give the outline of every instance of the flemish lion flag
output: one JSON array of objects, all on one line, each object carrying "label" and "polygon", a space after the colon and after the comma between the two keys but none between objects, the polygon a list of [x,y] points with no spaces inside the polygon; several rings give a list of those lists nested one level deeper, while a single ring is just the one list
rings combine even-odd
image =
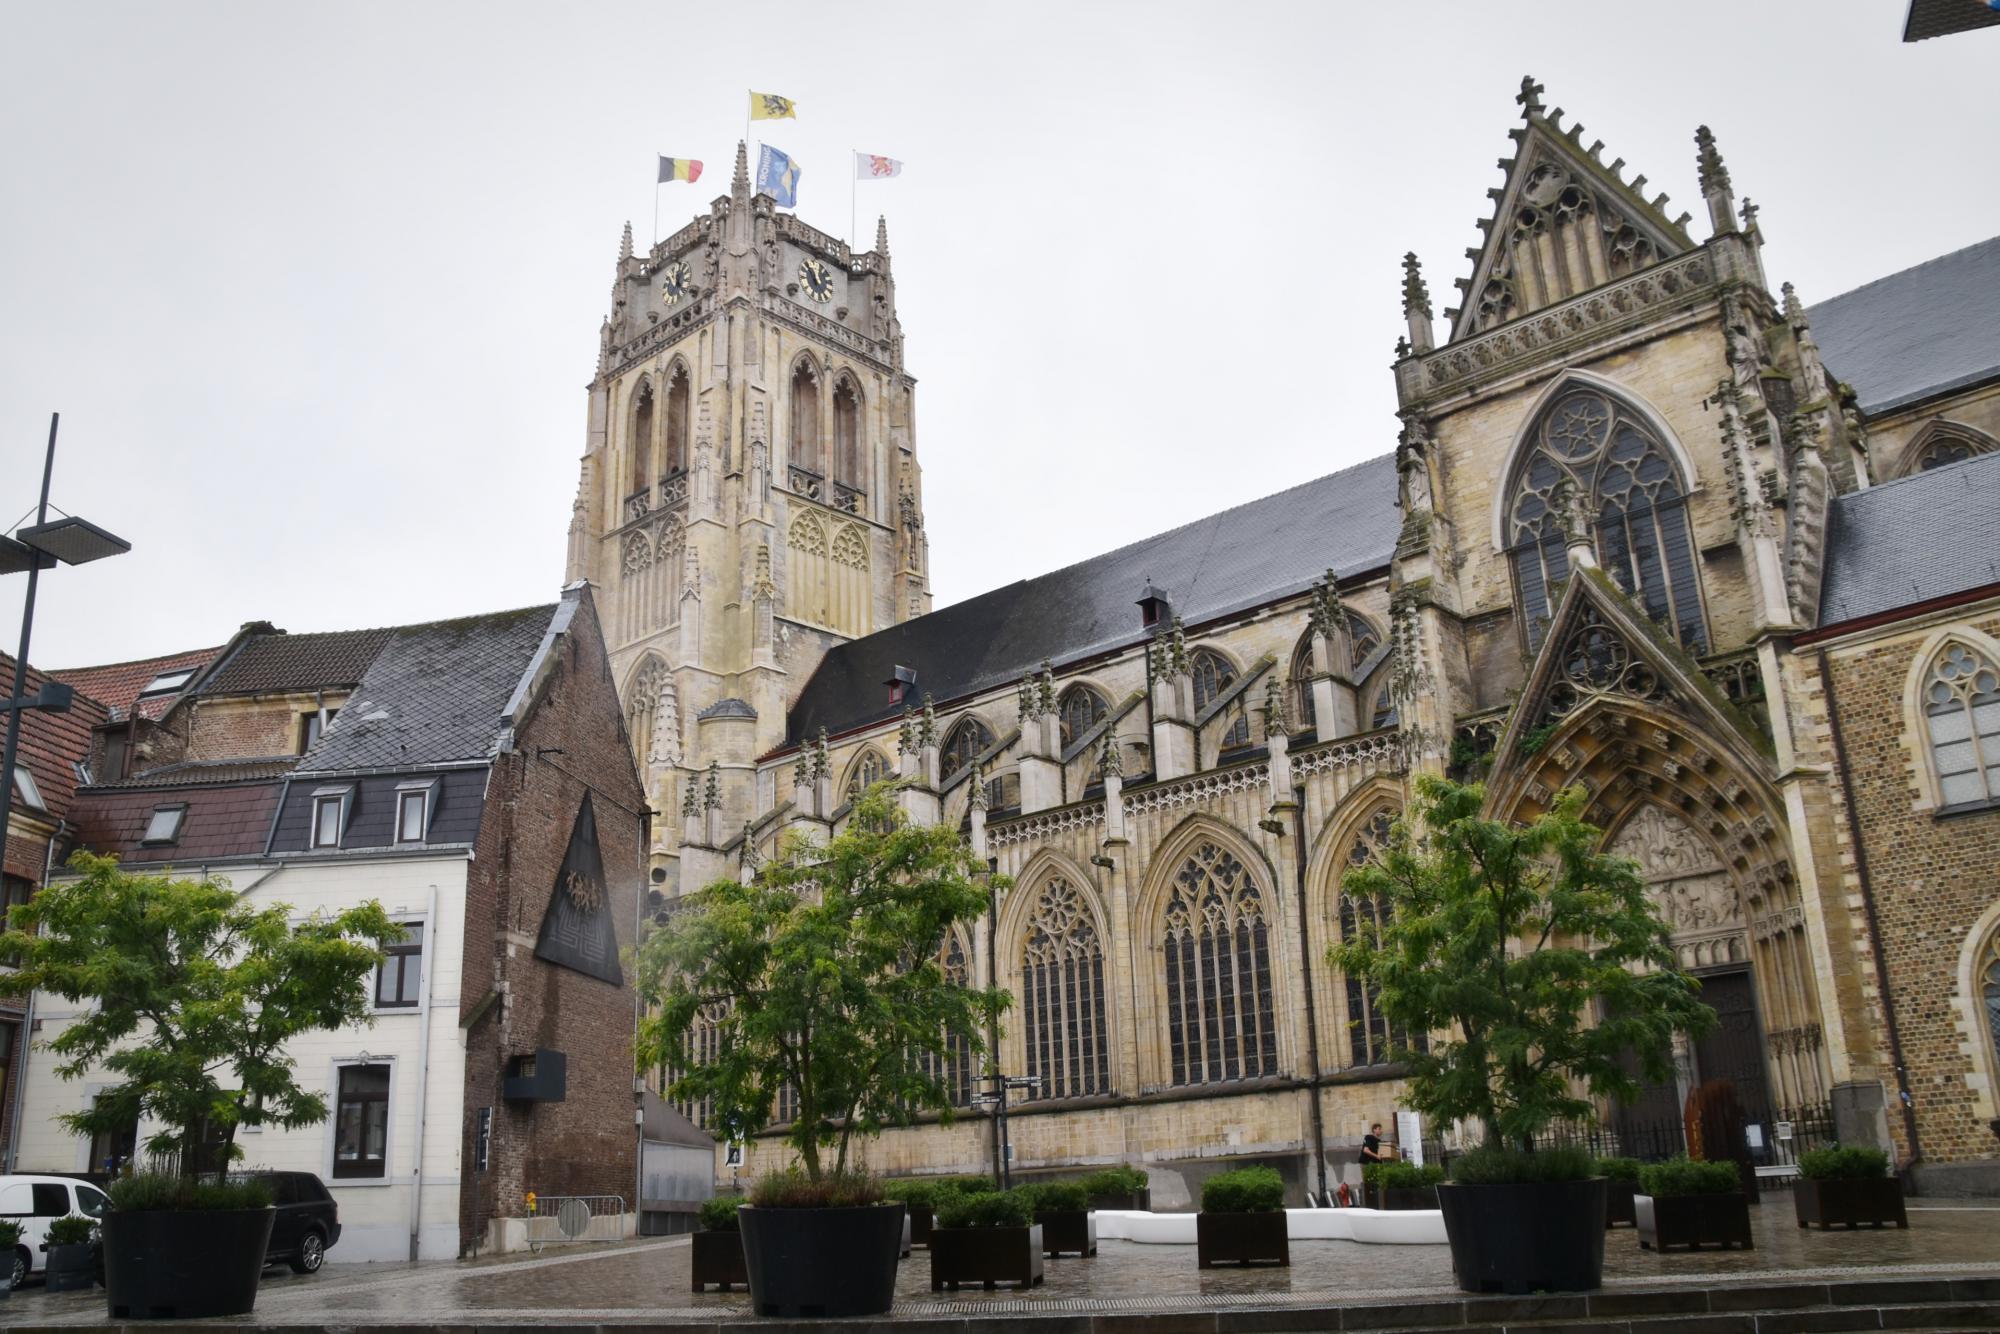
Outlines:
[{"label": "flemish lion flag", "polygon": [[704,167],[700,160],[674,158],[659,156],[658,182],[685,181],[692,183],[698,180]]},{"label": "flemish lion flag", "polygon": [[901,161],[878,155],[865,154],[857,151],[855,155],[855,169],[856,179],[879,179],[895,177],[901,174],[904,165]]},{"label": "flemish lion flag", "polygon": [[796,118],[796,104],[792,99],[777,95],[752,91],[750,95],[750,120],[763,120],[785,118]]}]

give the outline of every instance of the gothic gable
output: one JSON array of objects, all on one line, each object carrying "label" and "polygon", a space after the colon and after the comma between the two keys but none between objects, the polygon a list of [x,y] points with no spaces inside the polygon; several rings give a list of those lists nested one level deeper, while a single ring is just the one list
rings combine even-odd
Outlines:
[{"label": "gothic gable", "polygon": [[1526,124],[1509,132],[1517,151],[1499,164],[1507,174],[1504,185],[1488,193],[1496,202],[1495,216],[1479,221],[1486,238],[1481,248],[1466,252],[1476,263],[1470,280],[1457,280],[1463,304],[1445,313],[1452,319],[1452,341],[1482,332],[1696,248],[1684,225],[1689,215],[1668,219],[1665,194],[1646,200],[1643,174],[1627,182],[1621,177],[1622,158],[1607,167],[1600,160],[1601,140],[1584,147],[1580,124],[1563,129],[1561,107],[1544,113],[1539,97],[1542,88],[1529,77],[1524,79],[1519,99]]}]

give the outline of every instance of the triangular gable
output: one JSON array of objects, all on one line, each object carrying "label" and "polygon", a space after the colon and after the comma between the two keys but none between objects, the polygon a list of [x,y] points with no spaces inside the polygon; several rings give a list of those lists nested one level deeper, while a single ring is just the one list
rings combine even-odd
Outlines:
[{"label": "triangular gable", "polygon": [[616,932],[612,918],[590,796],[584,796],[536,943],[536,957],[619,986],[623,983]]},{"label": "triangular gable", "polygon": [[1769,777],[1773,771],[1771,742],[1741,715],[1696,664],[1671,644],[1600,568],[1579,568],[1568,581],[1519,698],[1491,759],[1494,788],[1519,779],[1554,732],[1600,697],[1636,703],[1676,713],[1719,742],[1727,744],[1750,771]]},{"label": "triangular gable", "polygon": [[1498,202],[1493,216],[1478,223],[1486,237],[1481,249],[1466,252],[1476,261],[1471,279],[1456,281],[1463,298],[1458,309],[1445,312],[1452,318],[1452,340],[1481,332],[1696,248],[1684,225],[1690,215],[1668,218],[1665,193],[1648,202],[1643,193],[1645,176],[1621,179],[1622,158],[1607,166],[1600,161],[1601,140],[1584,147],[1580,124],[1563,129],[1561,107],[1544,114],[1538,96],[1541,88],[1526,78],[1520,95],[1526,124],[1509,131],[1517,146],[1514,155],[1499,164],[1508,174],[1503,186],[1488,192]]}]

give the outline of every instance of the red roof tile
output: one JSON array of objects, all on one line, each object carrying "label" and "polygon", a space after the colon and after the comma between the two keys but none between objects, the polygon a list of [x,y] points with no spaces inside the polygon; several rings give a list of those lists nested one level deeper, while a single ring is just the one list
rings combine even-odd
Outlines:
[{"label": "red roof tile", "polygon": [[72,669],[52,670],[51,675],[106,705],[113,719],[124,719],[136,705],[143,719],[157,720],[180,695],[178,690],[150,696],[141,703],[138,697],[151,681],[169,671],[205,668],[220,650],[220,645],[127,662]]},{"label": "red roof tile", "polygon": [[[23,713],[18,763],[28,768],[49,817],[67,818],[78,781],[75,765],[89,761],[93,728],[110,720],[107,708],[100,702],[79,691],[71,709],[63,714],[31,709]],[[0,694],[12,695],[15,663],[11,656],[0,652]],[[25,675],[25,693],[34,693],[52,677],[31,667]]]}]

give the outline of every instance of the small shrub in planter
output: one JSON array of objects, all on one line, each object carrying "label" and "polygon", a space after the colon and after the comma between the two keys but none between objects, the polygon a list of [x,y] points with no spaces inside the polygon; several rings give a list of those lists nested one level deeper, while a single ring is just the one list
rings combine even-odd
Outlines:
[{"label": "small shrub in planter", "polygon": [[1843,1225],[1851,1230],[1864,1224],[1878,1229],[1887,1224],[1907,1229],[1908,1221],[1900,1180],[1889,1173],[1889,1155],[1878,1149],[1856,1146],[1838,1146],[1805,1152],[1799,1160],[1800,1178],[1793,1188],[1798,1227]]},{"label": "small shrub in planter", "polygon": [[1377,1207],[1390,1210],[1438,1209],[1436,1186],[1444,1180],[1444,1169],[1434,1164],[1419,1165],[1402,1161],[1367,1164],[1363,1169],[1364,1183]]},{"label": "small shrub in planter", "polygon": [[1089,1196],[1081,1184],[1073,1182],[1048,1182],[1023,1186],[1016,1191],[1028,1198],[1036,1223],[1042,1228],[1044,1253],[1052,1258],[1071,1252],[1081,1256],[1094,1256],[1097,1252],[1096,1226],[1089,1209]]},{"label": "small shrub in planter", "polygon": [[946,1178],[891,1180],[884,1184],[884,1198],[903,1204],[910,1222],[910,1239],[913,1245],[928,1245],[933,1224],[936,1201],[948,1188]]},{"label": "small shrub in planter", "polygon": [[75,1214],[53,1219],[47,1227],[46,1290],[53,1292],[88,1290],[94,1285],[96,1264],[91,1245],[96,1226],[91,1219]]},{"label": "small shrub in planter", "polygon": [[142,1173],[112,1181],[107,1189],[111,1204],[100,1224],[106,1263],[106,1299],[113,1318],[183,1318],[192,1311],[238,1314],[251,1310],[275,1218],[270,1187],[260,1180],[193,1181],[172,1174]]},{"label": "small shrub in planter", "polygon": [[1635,1214],[1640,1243],[1643,1249],[1663,1250],[1684,1245],[1696,1250],[1705,1245],[1752,1247],[1748,1200],[1741,1190],[1738,1164],[1730,1161],[1708,1162],[1682,1157],[1640,1168],[1640,1192],[1635,1198]]},{"label": "small shrub in planter", "polygon": [[4,1281],[0,1281],[0,1302],[8,1299],[14,1286],[25,1279],[26,1273],[23,1261],[18,1252],[21,1234],[20,1224],[9,1218],[0,1218],[0,1260],[4,1260],[6,1268]]},{"label": "small shrub in planter", "polygon": [[1641,1164],[1634,1158],[1600,1158],[1596,1160],[1596,1172],[1606,1179],[1606,1208],[1605,1225],[1607,1229],[1621,1225],[1634,1225],[1636,1221],[1633,1202],[1638,1190],[1638,1176]]},{"label": "small shrub in planter", "polygon": [[969,1194],[955,1191],[939,1199],[930,1245],[930,1274],[932,1291],[976,1281],[989,1288],[1005,1281],[1026,1289],[1044,1282],[1042,1228],[1034,1222],[1031,1200],[1024,1191],[983,1191]]},{"label": "small shrub in planter", "polygon": [[1197,1216],[1198,1268],[1209,1268],[1218,1263],[1272,1263],[1289,1267],[1288,1235],[1283,1207],[1283,1179],[1270,1167],[1254,1166],[1221,1173],[1208,1179],[1202,1186],[1202,1207]]},{"label": "small shrub in planter", "polygon": [[1149,1178],[1143,1170],[1123,1165],[1097,1170],[1084,1177],[1080,1183],[1088,1196],[1091,1209],[1150,1210]]},{"label": "small shrub in planter", "polygon": [[704,1201],[699,1212],[700,1229],[691,1238],[692,1291],[700,1292],[713,1283],[726,1292],[733,1285],[748,1285],[737,1210],[744,1204],[744,1196],[727,1193]]}]

